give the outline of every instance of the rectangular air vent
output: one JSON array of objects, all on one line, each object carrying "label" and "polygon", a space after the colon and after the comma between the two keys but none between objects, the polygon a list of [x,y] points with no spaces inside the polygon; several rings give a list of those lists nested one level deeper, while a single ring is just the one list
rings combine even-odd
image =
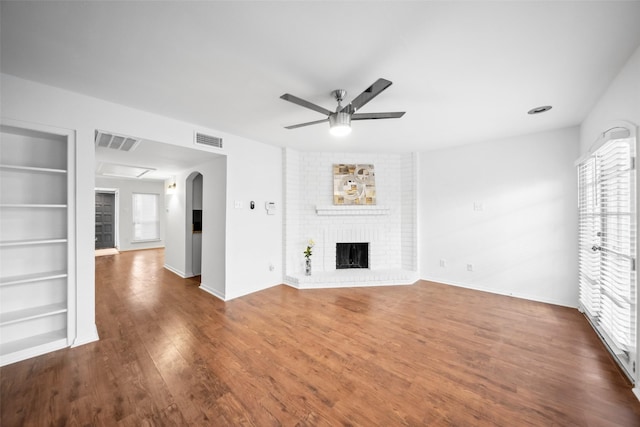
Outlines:
[{"label": "rectangular air vent", "polygon": [[126,152],[134,150],[141,141],[141,140],[132,137],[96,130],[95,135],[95,143],[97,147],[106,148],[122,151],[126,151]]},{"label": "rectangular air vent", "polygon": [[157,169],[140,166],[135,166],[118,164],[103,162],[99,162],[96,170],[99,175],[124,178],[140,178],[147,173],[155,171]]},{"label": "rectangular air vent", "polygon": [[223,147],[223,142],[222,138],[208,135],[196,132],[195,135],[195,144],[202,145],[210,147],[221,148]]}]

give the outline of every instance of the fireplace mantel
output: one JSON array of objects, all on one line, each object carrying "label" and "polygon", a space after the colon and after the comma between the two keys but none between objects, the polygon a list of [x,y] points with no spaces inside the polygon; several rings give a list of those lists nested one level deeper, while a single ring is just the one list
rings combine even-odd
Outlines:
[{"label": "fireplace mantel", "polygon": [[322,216],[356,215],[389,215],[391,209],[388,207],[377,205],[353,205],[343,206],[330,205],[326,206],[316,206],[316,211],[317,215]]}]

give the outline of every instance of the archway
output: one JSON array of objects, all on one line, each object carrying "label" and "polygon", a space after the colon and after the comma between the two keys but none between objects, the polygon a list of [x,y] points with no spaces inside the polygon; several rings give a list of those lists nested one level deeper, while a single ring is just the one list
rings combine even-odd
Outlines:
[{"label": "archway", "polygon": [[194,171],[186,178],[185,187],[185,269],[186,277],[192,277],[201,275],[202,257],[202,229],[203,225],[202,221],[203,205],[203,177],[200,172]]}]

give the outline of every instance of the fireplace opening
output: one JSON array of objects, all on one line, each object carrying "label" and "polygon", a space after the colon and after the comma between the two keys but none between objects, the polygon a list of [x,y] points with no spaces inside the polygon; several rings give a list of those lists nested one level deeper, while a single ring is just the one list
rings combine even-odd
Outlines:
[{"label": "fireplace opening", "polygon": [[336,243],[336,269],[365,268],[369,268],[368,259],[369,261],[369,253],[368,249],[369,243]]}]

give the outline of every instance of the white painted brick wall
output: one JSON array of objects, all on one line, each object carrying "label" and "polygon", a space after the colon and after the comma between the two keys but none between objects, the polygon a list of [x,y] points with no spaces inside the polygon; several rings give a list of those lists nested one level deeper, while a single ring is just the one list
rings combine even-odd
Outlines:
[{"label": "white painted brick wall", "polygon": [[415,154],[410,154],[402,157],[401,174],[401,184],[403,191],[402,205],[401,224],[402,268],[406,270],[417,271],[417,172],[417,160]]},{"label": "white painted brick wall", "polygon": [[[416,258],[416,163],[414,154],[337,153],[323,152],[299,152],[289,149],[283,150],[285,208],[284,217],[284,255],[286,275],[298,275],[302,273],[304,260],[303,252],[310,237],[315,241],[312,259],[314,272],[335,271],[335,243],[339,241],[370,242],[370,270],[401,268],[415,271],[417,263]],[[375,169],[377,205],[388,208],[388,215],[317,215],[316,206],[331,206],[333,202],[333,186],[332,165],[338,163],[373,164]]]}]

